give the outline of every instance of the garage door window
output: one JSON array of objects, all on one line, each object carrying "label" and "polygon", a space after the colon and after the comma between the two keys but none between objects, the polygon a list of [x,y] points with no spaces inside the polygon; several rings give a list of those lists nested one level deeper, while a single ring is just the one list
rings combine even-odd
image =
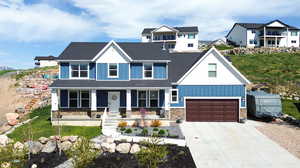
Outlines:
[{"label": "garage door window", "polygon": [[178,89],[172,89],[171,92],[171,103],[178,103]]},{"label": "garage door window", "polygon": [[208,65],[208,77],[216,77],[217,75],[217,65],[215,63],[211,63],[209,64]]}]

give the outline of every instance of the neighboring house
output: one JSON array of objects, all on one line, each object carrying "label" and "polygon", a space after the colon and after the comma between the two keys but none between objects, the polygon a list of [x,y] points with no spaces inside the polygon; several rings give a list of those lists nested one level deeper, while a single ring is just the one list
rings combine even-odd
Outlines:
[{"label": "neighboring house", "polygon": [[59,78],[50,86],[52,95],[52,121],[57,121],[57,117],[60,116],[62,122],[64,118],[71,118],[75,120],[73,124],[82,124],[75,118],[80,116],[89,121],[90,125],[93,121],[97,126],[99,118],[107,108],[110,114],[120,114],[128,120],[134,120],[141,117],[140,113],[141,109],[146,109],[146,114],[150,115],[154,118],[160,118],[167,121],[174,121],[178,119],[189,121],[227,121],[236,122],[243,118],[247,118],[246,101],[246,86],[250,82],[218,51],[214,47],[207,51],[195,53],[174,53],[162,49],[161,43],[136,43],[116,42],[112,41],[107,43],[95,42],[91,43],[87,42],[72,42],[61,54],[58,58],[60,73]]},{"label": "neighboring house", "polygon": [[212,45],[210,46],[215,45],[227,45],[226,40],[225,38],[225,40],[221,39],[218,39],[213,41],[208,45]]},{"label": "neighboring house", "polygon": [[204,48],[208,46],[209,46],[212,41],[204,40],[199,40],[198,42],[199,48]]},{"label": "neighboring house", "polygon": [[285,24],[279,20],[275,20],[268,23],[263,24],[259,23],[235,23],[233,27],[227,35],[226,38],[228,42],[237,46],[250,47],[299,47],[299,28]]},{"label": "neighboring house", "polygon": [[164,47],[171,50],[179,52],[194,51],[198,51],[198,28],[197,26],[187,27],[171,27],[163,25],[164,26],[162,26],[158,28],[145,28],[142,32],[142,42],[148,42],[165,43]]},{"label": "neighboring house", "polygon": [[57,58],[58,57],[50,56],[38,56],[33,60],[37,61],[35,63],[35,67],[39,68],[44,67],[52,66],[56,66],[58,65],[56,60]]}]

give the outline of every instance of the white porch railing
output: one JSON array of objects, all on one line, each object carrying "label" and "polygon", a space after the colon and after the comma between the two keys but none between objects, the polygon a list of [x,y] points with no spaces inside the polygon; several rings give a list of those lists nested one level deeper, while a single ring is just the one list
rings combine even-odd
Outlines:
[{"label": "white porch railing", "polygon": [[105,107],[104,112],[101,118],[101,125],[103,129],[104,125],[104,124],[107,117],[107,107],[106,109]]}]

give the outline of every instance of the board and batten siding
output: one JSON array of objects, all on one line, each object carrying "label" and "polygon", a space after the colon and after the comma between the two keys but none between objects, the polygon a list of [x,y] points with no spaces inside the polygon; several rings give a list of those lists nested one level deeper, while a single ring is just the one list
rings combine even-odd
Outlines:
[{"label": "board and batten siding", "polygon": [[[178,89],[178,103],[171,103],[171,107],[184,107],[184,97],[220,97],[221,100],[223,96],[224,97],[240,97],[245,100],[245,86],[243,85],[194,85],[177,85],[179,86],[174,86],[172,87]],[[239,103],[241,103],[241,107],[245,107],[245,101],[243,101]]]},{"label": "board and batten siding", "polygon": [[[153,66],[153,78],[156,79],[166,79],[167,77],[167,72],[166,63],[154,63]],[[143,64],[141,63],[131,63],[130,68],[131,73],[130,75],[131,79],[143,79]]]},{"label": "board and batten siding", "polygon": [[127,63],[119,63],[118,66],[118,78],[109,78],[108,75],[108,64],[106,63],[97,63],[97,80],[129,80],[129,64]]},{"label": "board and batten siding", "polygon": [[60,65],[60,78],[63,79],[68,79],[69,77],[69,72],[70,74],[69,69],[69,63],[60,63],[59,67]]},{"label": "board and batten siding", "polygon": [[143,64],[141,63],[131,63],[130,68],[131,73],[130,76],[131,74],[131,79],[142,79],[143,77]]},{"label": "board and batten siding", "polygon": [[154,78],[157,79],[166,79],[167,77],[166,67],[166,63],[154,63]]},{"label": "board and batten siding", "polygon": [[96,79],[96,64],[94,63],[89,63],[89,78],[92,79]]}]

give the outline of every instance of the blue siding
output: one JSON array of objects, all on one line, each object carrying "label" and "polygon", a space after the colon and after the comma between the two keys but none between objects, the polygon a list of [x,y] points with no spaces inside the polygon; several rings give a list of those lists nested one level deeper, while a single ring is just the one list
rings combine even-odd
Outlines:
[{"label": "blue siding", "polygon": [[98,63],[97,66],[97,80],[129,80],[129,64],[125,63],[120,63],[118,67],[119,69],[118,68],[119,75],[118,73],[119,77],[117,78],[108,78],[108,64],[104,63]]},{"label": "blue siding", "polygon": [[164,106],[165,98],[165,91],[163,90],[159,90],[159,106],[162,107]]},{"label": "blue siding", "polygon": [[60,107],[68,107],[68,90],[61,90],[60,93]]},{"label": "blue siding", "polygon": [[154,78],[157,79],[165,79],[167,74],[166,71],[166,64],[164,63],[155,63],[154,66]]},{"label": "blue siding", "polygon": [[94,63],[90,63],[89,66],[89,78],[92,79],[96,79],[96,64]]},{"label": "blue siding", "polygon": [[69,77],[69,63],[60,63],[60,78],[63,79],[68,79]]},{"label": "blue siding", "polygon": [[[211,97],[221,97],[219,98],[226,97],[240,97],[245,99],[245,86],[241,85],[203,85],[199,86],[193,85],[179,85],[177,86],[173,86],[173,88],[177,88],[179,93],[179,102],[175,104],[171,104],[171,107],[183,107],[184,105],[184,97]],[[245,107],[245,101],[241,101],[241,107]]]},{"label": "blue siding", "polygon": [[108,92],[105,90],[97,90],[96,95],[97,93],[97,107],[107,107],[108,105]]},{"label": "blue siding", "polygon": [[131,69],[130,68],[131,74],[131,79],[142,79],[143,77],[143,64],[141,63],[132,63],[130,67]]},{"label": "blue siding", "polygon": [[131,90],[131,106],[133,107],[137,107],[137,90]]}]

